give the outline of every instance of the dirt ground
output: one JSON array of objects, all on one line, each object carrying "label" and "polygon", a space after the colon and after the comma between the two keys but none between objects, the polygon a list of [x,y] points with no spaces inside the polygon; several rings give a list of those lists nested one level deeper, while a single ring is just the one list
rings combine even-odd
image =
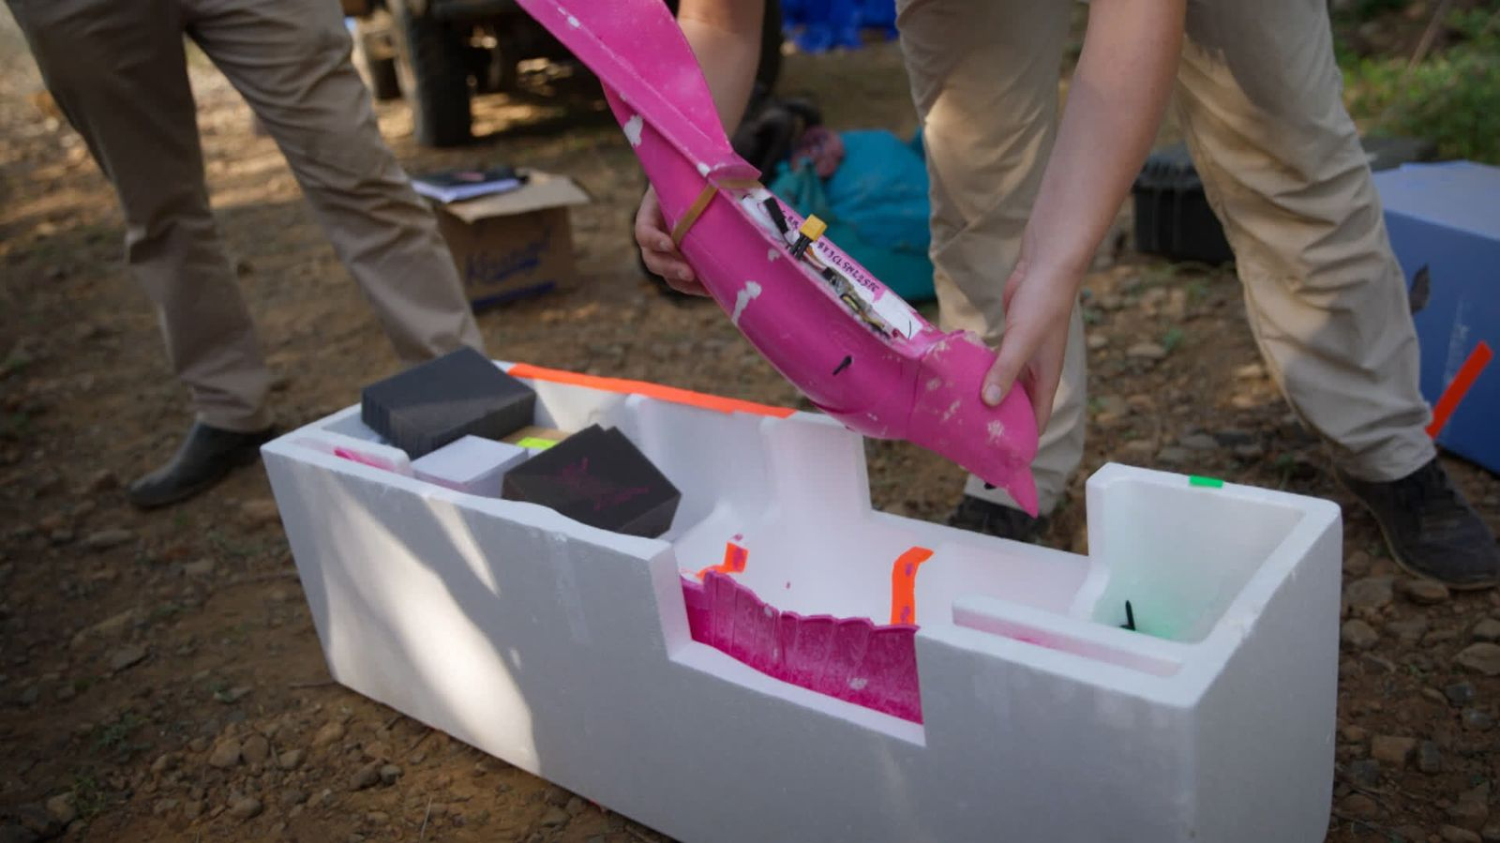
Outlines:
[{"label": "dirt ground", "polygon": [[[187,423],[185,396],[165,364],[153,313],[121,265],[122,223],[111,192],[75,134],[49,108],[8,18],[0,19],[0,433],[0,843],[47,839],[102,841],[633,841],[664,837],[330,683],[263,470],[243,470],[211,494],[165,512],[140,513],[127,506],[120,485],[167,457]],[[1331,841],[1466,840],[1500,840],[1500,813],[1491,821],[1500,678],[1466,667],[1465,647],[1500,636],[1500,594],[1414,589],[1388,559],[1372,522],[1334,483],[1322,448],[1297,423],[1259,363],[1232,272],[1178,267],[1126,253],[1103,258],[1085,289],[1090,338],[1090,440],[1086,461],[1048,542],[1082,551],[1082,478],[1108,460],[1166,468],[1330,498],[1345,506],[1346,602],[1347,625],[1340,669],[1338,763]],[[795,406],[799,400],[712,305],[670,303],[639,275],[625,231],[643,182],[620,133],[583,102],[557,107],[494,96],[478,100],[477,145],[443,153],[416,149],[404,105],[380,105],[381,126],[405,165],[417,171],[465,163],[510,162],[571,174],[596,200],[575,213],[579,277],[559,293],[485,313],[479,322],[495,356]],[[313,222],[272,141],[256,135],[241,98],[200,58],[192,66],[213,201],[276,377],[274,405],[284,427],[305,423],[357,401],[360,386],[395,371],[395,359],[360,295]],[[852,55],[787,58],[785,88],[815,94],[835,128],[884,127],[906,134],[915,126],[896,47],[880,44]],[[905,444],[871,443],[870,478],[877,506],[916,517],[941,520],[958,501],[962,472],[937,457]],[[1500,479],[1452,458],[1447,464],[1492,525],[1500,526]]]}]

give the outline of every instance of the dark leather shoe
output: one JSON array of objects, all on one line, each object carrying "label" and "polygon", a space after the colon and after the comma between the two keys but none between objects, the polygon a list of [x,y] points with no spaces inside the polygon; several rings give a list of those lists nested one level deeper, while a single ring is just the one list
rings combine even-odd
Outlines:
[{"label": "dark leather shoe", "polygon": [[1034,518],[1021,511],[972,496],[965,495],[955,512],[947,521],[949,526],[1022,542],[1037,543],[1049,525],[1049,519],[1045,516]]},{"label": "dark leather shoe", "polygon": [[244,433],[224,430],[196,422],[190,429],[175,455],[167,464],[132,483],[127,490],[127,499],[138,508],[149,509],[176,503],[203,492],[217,483],[235,468],[255,462],[259,455],[259,447],[277,435],[274,426],[258,432]]},{"label": "dark leather shoe", "polygon": [[1378,483],[1357,480],[1340,471],[1336,474],[1345,487],[1364,505],[1378,523],[1395,561],[1411,574],[1439,581],[1455,589],[1487,588],[1500,581],[1500,548],[1493,533],[1453,484],[1436,458],[1412,474],[1394,482]]}]

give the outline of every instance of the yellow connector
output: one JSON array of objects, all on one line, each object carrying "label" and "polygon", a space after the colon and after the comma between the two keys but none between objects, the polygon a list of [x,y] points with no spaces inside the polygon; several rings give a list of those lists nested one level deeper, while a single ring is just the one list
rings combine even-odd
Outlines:
[{"label": "yellow connector", "polygon": [[828,225],[817,217],[810,215],[798,229],[798,237],[790,250],[794,258],[800,258],[804,255],[811,244],[823,235]]},{"label": "yellow connector", "polygon": [[815,216],[809,216],[799,228],[799,235],[806,238],[810,241],[815,241],[821,237],[826,232],[827,224],[819,218]]}]

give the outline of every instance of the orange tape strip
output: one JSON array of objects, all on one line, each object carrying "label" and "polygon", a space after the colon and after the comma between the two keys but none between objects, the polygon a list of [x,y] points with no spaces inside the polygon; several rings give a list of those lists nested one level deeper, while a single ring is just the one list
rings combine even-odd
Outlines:
[{"label": "orange tape strip", "polygon": [[786,419],[796,412],[792,409],[721,397],[647,382],[601,377],[539,367],[528,364],[515,364],[507,371],[512,377],[552,382],[626,394],[637,394],[658,400],[687,405],[729,414],[739,412]]},{"label": "orange tape strip", "polygon": [[701,581],[708,572],[715,572],[725,574],[731,574],[742,573],[745,569],[748,558],[748,550],[731,542],[726,544],[724,561],[718,565],[705,567],[696,573],[695,577]]},{"label": "orange tape strip", "polygon": [[892,570],[892,593],[891,624],[915,624],[915,591],[917,571],[923,563],[933,556],[933,550],[920,547],[912,547],[901,555],[896,561]]},{"label": "orange tape strip", "polygon": [[1433,418],[1426,431],[1430,438],[1434,438],[1441,432],[1458,406],[1474,383],[1493,358],[1493,352],[1486,342],[1480,341],[1464,362],[1456,376],[1441,395],[1433,411]]}]

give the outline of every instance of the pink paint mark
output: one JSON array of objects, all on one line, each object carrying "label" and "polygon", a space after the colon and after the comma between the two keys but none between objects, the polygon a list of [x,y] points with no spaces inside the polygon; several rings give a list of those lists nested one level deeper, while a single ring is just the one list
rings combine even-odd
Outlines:
[{"label": "pink paint mark", "polygon": [[340,447],[336,447],[333,451],[335,456],[364,465],[388,471],[393,471],[394,467],[385,461]]},{"label": "pink paint mark", "polygon": [[878,626],[866,618],[840,619],[825,615],[807,617],[775,609],[725,573],[709,569],[700,582],[689,576],[681,577],[692,640],[712,646],[763,673],[789,683],[917,723],[922,722],[915,645],[915,625]]}]

